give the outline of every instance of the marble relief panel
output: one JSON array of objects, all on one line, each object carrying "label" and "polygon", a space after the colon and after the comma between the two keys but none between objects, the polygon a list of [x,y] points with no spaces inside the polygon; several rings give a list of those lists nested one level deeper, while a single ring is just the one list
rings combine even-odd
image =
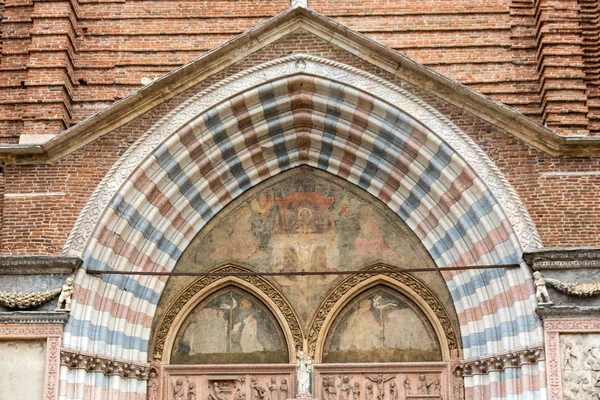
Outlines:
[{"label": "marble relief panel", "polygon": [[568,400],[600,400],[600,333],[570,333],[568,334],[560,334],[560,345],[561,353],[560,358],[562,373],[562,381],[563,399]]},{"label": "marble relief panel", "polygon": [[333,374],[323,374],[318,377],[318,398],[322,400],[392,400],[423,399],[443,399],[446,392],[443,373],[434,371],[415,372],[359,373]]},{"label": "marble relief panel", "polygon": [[212,374],[206,375],[198,374],[198,371],[168,371],[165,378],[165,389],[162,393],[162,399],[173,400],[286,400],[295,396],[293,386],[292,375],[283,371],[266,373],[258,369],[254,373],[244,372],[232,373],[224,369],[220,375],[218,369],[213,369]]}]

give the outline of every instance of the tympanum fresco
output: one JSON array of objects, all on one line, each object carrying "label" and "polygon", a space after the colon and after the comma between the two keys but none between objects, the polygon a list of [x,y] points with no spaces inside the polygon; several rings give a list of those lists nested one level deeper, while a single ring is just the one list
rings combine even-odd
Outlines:
[{"label": "tympanum fresco", "polygon": [[175,339],[171,357],[171,363],[182,364],[264,363],[275,363],[288,362],[288,354],[286,342],[280,327],[274,316],[257,298],[237,288],[230,287],[221,290],[209,297],[197,306],[184,321]]},{"label": "tympanum fresco", "polygon": [[[182,261],[182,270],[209,271],[228,263],[242,265],[256,271],[269,272],[318,272],[357,270],[379,262],[400,267],[404,266],[427,265],[423,255],[427,255],[416,241],[410,240],[407,229],[398,218],[386,207],[364,194],[344,188],[336,179],[330,179],[326,174],[313,172],[309,169],[300,174],[295,174],[262,186],[250,196],[238,202],[215,220],[191,243],[192,257],[186,256]],[[336,275],[314,276],[273,276],[273,281],[294,307],[305,327],[309,324],[312,314],[334,283],[344,278]]]},{"label": "tympanum fresco", "polygon": [[323,357],[323,362],[355,362],[430,361],[441,360],[441,351],[433,328],[422,313],[411,301],[400,294],[383,286],[378,286],[358,296],[342,309],[334,321],[325,342]]}]

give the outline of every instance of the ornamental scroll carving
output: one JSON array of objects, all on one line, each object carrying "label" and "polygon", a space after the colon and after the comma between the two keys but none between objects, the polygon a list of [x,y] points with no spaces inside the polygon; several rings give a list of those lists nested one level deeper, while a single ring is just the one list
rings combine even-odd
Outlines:
[{"label": "ornamental scroll carving", "polygon": [[[155,334],[152,349],[154,360],[161,360],[163,356],[165,342],[175,321],[178,314],[194,297],[200,291],[210,285],[220,280],[227,279],[226,275],[222,276],[205,276],[196,280],[191,284],[171,303],[159,324]],[[240,275],[236,277],[246,282],[265,295],[277,306],[278,310],[284,318],[292,334],[294,348],[302,348],[303,344],[303,334],[297,317],[287,300],[283,297],[281,293],[265,279],[255,275]],[[245,268],[234,266],[226,266],[217,269],[211,272],[226,273],[236,273],[253,272]]]},{"label": "ornamental scroll carving", "polygon": [[[440,325],[445,336],[450,354],[458,354],[459,345],[458,336],[453,327],[450,318],[440,300],[420,281],[406,273],[388,266],[380,265],[375,265],[365,269],[365,271],[374,270],[389,270],[384,275],[413,290],[427,306],[431,309]],[[373,277],[373,274],[356,274],[341,282],[338,286],[334,288],[323,302],[317,311],[309,329],[308,340],[308,351],[310,355],[314,355],[316,350],[317,343],[326,319],[330,314],[334,307],[345,294],[363,282]]]}]

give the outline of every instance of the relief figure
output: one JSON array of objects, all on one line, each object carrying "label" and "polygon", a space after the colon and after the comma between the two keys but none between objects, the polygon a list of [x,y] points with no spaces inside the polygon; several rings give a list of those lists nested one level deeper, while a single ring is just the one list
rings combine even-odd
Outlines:
[{"label": "relief figure", "polygon": [[350,396],[350,392],[351,393],[353,388],[350,382],[351,377],[347,376],[340,376],[341,382],[336,386],[340,389],[339,400],[349,400]]}]

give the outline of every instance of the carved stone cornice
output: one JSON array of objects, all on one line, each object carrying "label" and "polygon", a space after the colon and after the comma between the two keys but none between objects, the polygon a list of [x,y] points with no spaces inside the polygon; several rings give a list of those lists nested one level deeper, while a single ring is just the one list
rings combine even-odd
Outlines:
[{"label": "carved stone cornice", "polygon": [[110,358],[103,356],[75,351],[67,349],[61,349],[60,356],[60,364],[65,366],[71,370],[81,369],[90,372],[100,372],[107,376],[118,376],[125,379],[147,380],[150,364],[133,363],[127,361]]},{"label": "carved stone cornice", "polygon": [[[191,284],[171,303],[160,322],[154,336],[153,344],[151,348],[154,360],[158,360],[162,359],[165,342],[168,336],[172,326],[178,314],[193,297],[197,293],[211,284],[228,277],[224,276],[205,276],[196,280]],[[274,302],[285,319],[291,331],[293,339],[294,348],[302,348],[303,344],[303,334],[298,319],[291,306],[279,291],[270,283],[266,279],[255,275],[243,276],[236,277],[249,283],[262,292]],[[235,266],[229,265],[215,270],[212,272],[230,272],[235,273],[248,272],[251,270]]]},{"label": "carved stone cornice", "polygon": [[34,255],[26,255],[24,256],[0,256],[0,275],[46,275],[51,274],[66,275],[70,275],[82,264],[82,260],[78,257],[62,255],[58,256]]},{"label": "carved stone cornice", "polygon": [[[383,265],[374,265],[364,270],[382,269],[389,269],[389,273],[385,273],[385,275],[412,289],[431,309],[441,326],[447,341],[450,353],[458,353],[459,343],[458,336],[453,327],[449,316],[445,308],[435,294],[420,281],[409,274],[395,268]],[[308,351],[310,355],[314,355],[316,350],[318,338],[328,315],[336,304],[347,292],[361,283],[373,277],[373,274],[358,274],[350,277],[343,281],[330,292],[317,311],[308,331]]]},{"label": "carved stone cornice", "polygon": [[528,251],[523,254],[523,258],[532,269],[537,271],[559,269],[600,268],[600,248],[596,247],[584,247],[580,248],[556,248],[533,250]]},{"label": "carved stone cornice", "polygon": [[17,311],[13,312],[0,312],[0,324],[65,324],[68,319],[69,314],[65,312],[43,311]]},{"label": "carved stone cornice", "polygon": [[554,306],[552,307],[540,307],[536,308],[536,312],[542,319],[555,318],[580,318],[578,319],[597,318],[600,314],[600,307],[586,307],[564,306]]},{"label": "carved stone cornice", "polygon": [[505,354],[466,360],[460,362],[458,369],[463,377],[469,377],[475,375],[485,375],[491,372],[501,372],[509,368],[519,368],[523,365],[537,364],[539,361],[544,360],[544,350],[542,346],[531,348],[518,350]]}]

